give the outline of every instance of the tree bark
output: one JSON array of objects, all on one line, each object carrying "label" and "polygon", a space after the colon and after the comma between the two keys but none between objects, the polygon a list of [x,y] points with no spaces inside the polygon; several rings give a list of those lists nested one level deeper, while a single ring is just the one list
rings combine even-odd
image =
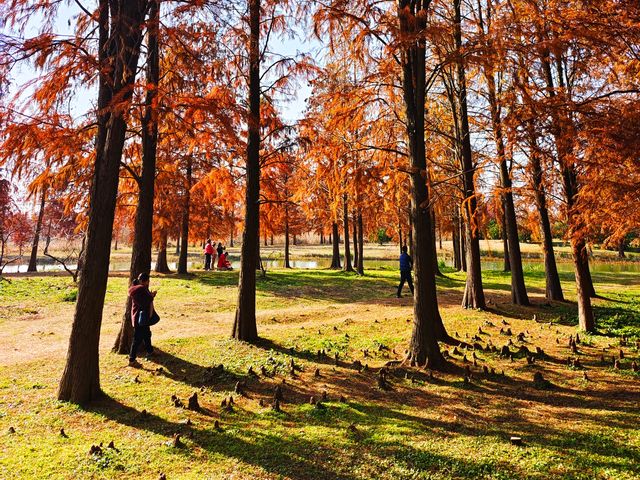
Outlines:
[{"label": "tree bark", "polygon": [[429,208],[424,207],[429,204],[429,192],[422,173],[426,171],[425,133],[424,116],[425,112],[426,52],[426,41],[419,36],[426,28],[428,4],[419,6],[409,0],[398,0],[398,11],[400,34],[405,38],[402,52],[403,95],[406,117],[406,126],[412,170],[411,177],[411,211],[413,240],[415,244],[414,259],[415,282],[414,291],[414,312],[413,327],[409,350],[412,362],[432,368],[442,367],[445,362],[438,345],[438,323],[439,317],[435,278],[435,268],[431,251],[432,241],[431,217]]},{"label": "tree bark", "polygon": [[364,245],[363,222],[363,216],[361,211],[358,211],[357,217],[358,229],[359,258],[359,261],[356,268],[359,275],[364,275]]},{"label": "tree bark", "polygon": [[290,261],[290,256],[289,233],[289,218],[288,203],[285,203],[285,266],[286,270],[291,268]]},{"label": "tree bark", "polygon": [[475,192],[474,177],[475,168],[473,163],[468,118],[466,80],[464,61],[461,53],[462,43],[460,0],[454,0],[455,23],[454,28],[455,45],[458,53],[456,60],[456,72],[458,84],[458,94],[460,122],[462,174],[464,186],[465,206],[464,211],[467,277],[462,304],[464,308],[486,309],[481,273],[481,262],[479,240],[479,228],[477,216],[477,200]]},{"label": "tree bark", "polygon": [[187,266],[188,254],[189,225],[190,211],[191,206],[190,197],[190,192],[192,184],[192,158],[189,156],[187,160],[185,175],[185,189],[183,203],[183,207],[181,227],[181,238],[180,242],[181,246],[177,270],[177,274],[187,274],[188,270]]},{"label": "tree bark", "polygon": [[343,221],[344,243],[344,263],[343,270],[346,272],[353,272],[350,248],[349,228],[348,211],[348,197],[346,193],[343,196]]},{"label": "tree bark", "polygon": [[[65,366],[60,383],[57,396],[59,400],[85,404],[100,396],[99,357],[99,343],[103,309],[108,277],[110,250],[119,177],[119,170],[127,127],[126,121],[135,79],[147,0],[100,0],[98,9],[99,59],[100,66],[98,96],[98,109],[95,165],[90,193],[85,260],[78,288],[78,295]],[[109,2],[112,6],[111,19],[109,15]],[[117,107],[112,101],[117,100]]]},{"label": "tree bark", "polygon": [[353,264],[356,271],[357,271],[359,263],[359,255],[358,236],[357,211],[354,209],[352,218],[353,230],[353,238],[354,260]]},{"label": "tree bark", "polygon": [[509,254],[509,247],[507,230],[506,225],[506,219],[504,201],[503,202],[502,220],[501,231],[501,235],[503,243],[503,272],[511,272],[511,266]]},{"label": "tree bark", "polygon": [[432,237],[432,248],[433,260],[435,267],[435,272],[436,276],[442,277],[444,276],[440,270],[438,261],[437,248],[436,223],[436,219],[435,210],[432,208],[430,208],[431,213],[431,217],[432,223],[431,221]]},{"label": "tree bark", "polygon": [[338,224],[334,221],[332,224],[332,234],[330,235],[332,243],[333,248],[332,253],[332,260],[330,268],[333,269],[341,269],[341,263],[339,247],[339,235]]},{"label": "tree bark", "polygon": [[617,247],[618,251],[618,258],[620,259],[624,259],[626,258],[625,251],[625,239],[624,237],[619,240]]},{"label": "tree bark", "polygon": [[[595,295],[588,264],[588,258],[584,241],[581,236],[576,237],[575,232],[578,226],[578,220],[573,212],[573,208],[578,190],[578,184],[577,173],[571,159],[572,146],[568,137],[569,133],[565,129],[557,111],[554,111],[551,116],[552,124],[552,132],[555,141],[557,154],[562,176],[567,212],[567,218],[571,233],[572,254],[574,262],[577,294],[579,327],[585,331],[595,331],[595,321],[590,298]],[[547,86],[547,93],[552,100],[556,96],[553,76],[551,68],[551,61],[548,52],[543,52],[542,59],[542,65]],[[557,61],[559,87],[564,88],[563,74],[561,62]]]},{"label": "tree bark", "polygon": [[461,271],[467,272],[466,253],[466,240],[464,230],[465,229],[464,224],[464,219],[462,215],[461,210],[459,210],[459,222],[458,226],[459,230],[459,252],[461,263]]},{"label": "tree bark", "polygon": [[171,273],[168,265],[167,258],[167,249],[168,237],[166,231],[162,231],[161,238],[159,248],[157,255],[155,270],[158,273]]},{"label": "tree bark", "polygon": [[537,147],[534,134],[532,129],[529,131],[532,153],[530,157],[530,164],[532,175],[532,186],[535,193],[536,205],[540,220],[540,226],[542,234],[542,247],[544,256],[546,287],[545,291],[546,299],[550,301],[564,301],[563,293],[560,281],[554,254],[553,239],[548,211],[540,156],[537,151]]},{"label": "tree bark", "polygon": [[261,94],[260,75],[260,0],[249,0],[249,22],[250,26],[249,49],[249,112],[247,120],[248,132],[246,172],[245,216],[238,290],[238,297],[232,334],[235,339],[251,342],[258,340],[256,317],[256,272],[258,265],[259,254],[260,192],[260,98]]},{"label": "tree bark", "polygon": [[37,257],[40,235],[41,233],[45,209],[46,197],[47,188],[43,187],[41,194],[39,211],[35,229],[31,252],[27,272],[37,272]]},{"label": "tree bark", "polygon": [[459,220],[457,216],[454,216],[453,218],[452,241],[454,270],[459,271],[462,269],[462,265],[460,253],[460,235]]},{"label": "tree bark", "polygon": [[[160,78],[159,63],[159,46],[158,39],[160,0],[150,0],[149,18],[147,34],[147,67],[146,72],[147,90],[142,121],[142,163],[141,172],[138,182],[139,189],[134,228],[134,235],[129,276],[129,286],[140,273],[150,273],[151,265],[153,229],[154,194],[158,132],[157,113],[156,109],[157,87]],[[129,353],[133,338],[133,328],[131,318],[131,302],[129,297],[126,302],[121,326],[112,351],[121,354]]]}]

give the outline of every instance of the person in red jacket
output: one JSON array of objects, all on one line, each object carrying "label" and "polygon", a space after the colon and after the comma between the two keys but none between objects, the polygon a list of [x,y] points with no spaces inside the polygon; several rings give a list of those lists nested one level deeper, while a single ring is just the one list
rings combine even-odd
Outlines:
[{"label": "person in red jacket", "polygon": [[153,354],[153,348],[151,342],[151,333],[150,326],[158,322],[160,317],[155,313],[153,302],[157,292],[149,290],[150,280],[149,274],[145,273],[141,273],[134,281],[128,292],[131,299],[131,317],[134,330],[134,337],[129,356],[129,367],[140,368],[141,366],[136,359],[138,348],[144,343],[149,356]]},{"label": "person in red jacket", "polygon": [[210,239],[209,238],[206,242],[204,249],[205,260],[204,269],[207,270],[211,270],[212,268],[212,257],[214,254],[214,249],[212,243]]}]

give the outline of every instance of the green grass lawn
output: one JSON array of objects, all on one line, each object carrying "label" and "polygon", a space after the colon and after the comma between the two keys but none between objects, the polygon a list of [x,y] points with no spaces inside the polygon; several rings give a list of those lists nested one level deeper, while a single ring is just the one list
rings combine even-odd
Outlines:
[{"label": "green grass lawn", "polygon": [[[229,339],[236,296],[237,272],[221,272],[153,277],[151,287],[159,289],[156,305],[163,319],[153,330],[158,355],[137,370],[126,367],[126,357],[110,353],[125,302],[126,275],[110,277],[103,320],[101,354],[101,382],[106,397],[84,409],[55,400],[73,314],[75,287],[63,275],[16,276],[0,284],[0,478],[81,478],[156,479],[164,472],[167,479],[450,479],[578,478],[640,479],[640,377],[631,370],[631,361],[640,359],[636,343],[640,338],[640,273],[594,273],[596,291],[605,298],[594,300],[599,334],[582,336],[578,357],[584,368],[567,367],[569,335],[576,333],[576,306],[571,302],[548,305],[544,299],[544,275],[540,269],[529,268],[525,277],[534,306],[523,308],[510,305],[509,275],[499,271],[482,272],[491,310],[483,312],[460,309],[464,274],[449,272],[439,282],[441,312],[449,332],[468,342],[474,334],[499,347],[523,331],[528,349],[543,348],[546,354],[531,366],[520,355],[512,360],[487,351],[450,351],[450,369],[431,376],[424,369],[392,364],[387,389],[378,386],[378,371],[386,362],[402,358],[411,333],[412,298],[395,299],[397,271],[372,269],[363,277],[326,270],[274,270],[258,280],[258,327],[262,340],[254,346]],[[172,394],[184,402],[197,391],[201,410],[193,411],[174,405]],[[573,299],[573,275],[561,274],[566,297]],[[531,380],[537,370],[551,383],[548,388],[538,388]],[[281,413],[272,409],[274,387],[282,389]],[[508,442],[511,435],[522,436],[525,445],[517,447]],[[612,358],[623,350],[620,371],[613,368]],[[462,381],[465,365],[473,372],[470,384]],[[89,454],[90,446],[102,444],[101,454]],[[234,402],[230,410],[221,405],[232,395]],[[352,364],[356,359],[368,367],[361,371]],[[620,346],[620,334],[630,337],[626,346]],[[174,434],[181,434],[180,446],[173,446]],[[243,385],[241,395],[234,392],[237,381]],[[512,336],[500,334],[500,329],[511,328]],[[317,407],[309,399],[321,400],[327,398]],[[484,374],[483,365],[496,374]]]}]

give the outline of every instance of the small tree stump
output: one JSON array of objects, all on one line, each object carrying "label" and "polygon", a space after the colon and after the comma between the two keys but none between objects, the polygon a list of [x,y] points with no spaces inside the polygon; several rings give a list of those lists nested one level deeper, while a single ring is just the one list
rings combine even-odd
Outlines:
[{"label": "small tree stump", "polygon": [[283,394],[282,389],[280,385],[277,385],[274,390],[274,396],[273,394],[274,401],[276,401],[281,402],[283,399]]},{"label": "small tree stump", "polygon": [[316,377],[320,377],[321,376],[320,373],[320,369],[318,368],[316,368],[314,372],[314,376]]},{"label": "small tree stump", "polygon": [[581,341],[580,337],[578,333],[576,333],[575,338],[575,342],[573,343],[578,344],[582,343],[581,342]]},{"label": "small tree stump", "polygon": [[60,436],[64,438],[68,438],[68,436],[64,430],[64,428],[61,428],[59,432]]},{"label": "small tree stump", "polygon": [[511,356],[511,352],[508,345],[504,345],[501,349],[500,354],[501,357],[509,357]]},{"label": "small tree stump", "polygon": [[522,438],[517,436],[511,436],[510,439],[510,443],[515,446],[522,446],[523,444]]},{"label": "small tree stump", "polygon": [[89,454],[90,455],[101,456],[103,452],[101,446],[99,445],[93,445],[90,447]]},{"label": "small tree stump", "polygon": [[234,392],[239,395],[243,395],[243,389],[244,385],[239,380],[235,385]]},{"label": "small tree stump", "polygon": [[175,448],[180,448],[184,446],[184,444],[181,440],[181,436],[179,433],[175,433],[173,436],[172,445]]},{"label": "small tree stump", "polygon": [[624,359],[625,357],[624,351],[621,348],[619,351],[619,359]]},{"label": "small tree stump", "polygon": [[277,412],[281,412],[280,403],[281,402],[277,399],[276,399],[273,405],[273,410]]},{"label": "small tree stump", "polygon": [[486,374],[484,375],[489,374],[489,370],[487,366],[485,365],[483,365],[483,373]]},{"label": "small tree stump", "polygon": [[328,394],[326,390],[325,389],[322,393],[322,401],[327,402],[328,400]]},{"label": "small tree stump", "polygon": [[548,388],[551,386],[550,382],[546,380],[543,376],[541,372],[535,372],[533,376],[533,381],[534,385],[538,388]]},{"label": "small tree stump", "polygon": [[631,368],[633,372],[638,372],[639,370],[638,363],[634,360],[631,365]]},{"label": "small tree stump", "polygon": [[309,400],[309,404],[314,405],[316,404],[316,400],[315,396],[311,396]]},{"label": "small tree stump", "polygon": [[192,396],[188,398],[188,409],[191,410],[198,411],[200,410],[200,406],[198,401],[198,397],[196,392],[194,392]]},{"label": "small tree stump", "polygon": [[265,400],[261,399],[259,401],[259,405],[260,407],[264,407],[265,406],[264,401]]},{"label": "small tree stump", "polygon": [[620,362],[617,358],[614,362],[614,369],[619,370],[621,367]]},{"label": "small tree stump", "polygon": [[386,379],[385,371],[382,368],[379,372],[377,379],[378,387],[382,389],[387,389],[388,385]]}]

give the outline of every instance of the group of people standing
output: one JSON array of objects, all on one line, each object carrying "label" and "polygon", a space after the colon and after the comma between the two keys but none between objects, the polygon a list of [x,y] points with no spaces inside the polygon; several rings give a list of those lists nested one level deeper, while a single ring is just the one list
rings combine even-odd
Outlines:
[{"label": "group of people standing", "polygon": [[[219,270],[232,270],[231,263],[230,263],[227,258],[226,248],[219,242],[216,249],[214,249],[211,239],[207,239],[204,249],[205,262],[204,267],[205,270],[213,270],[215,267]],[[216,260],[217,255],[217,265],[214,267]]]}]

